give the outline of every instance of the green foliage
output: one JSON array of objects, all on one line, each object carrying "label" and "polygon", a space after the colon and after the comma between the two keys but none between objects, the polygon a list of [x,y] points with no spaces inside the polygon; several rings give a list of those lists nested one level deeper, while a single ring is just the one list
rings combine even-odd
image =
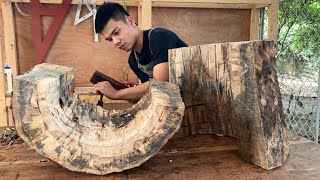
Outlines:
[{"label": "green foliage", "polygon": [[304,69],[315,69],[320,68],[320,0],[285,0],[280,3],[279,8],[279,24],[278,51],[278,55],[277,53],[278,60],[277,64],[280,72],[293,74],[297,75],[303,72]]}]

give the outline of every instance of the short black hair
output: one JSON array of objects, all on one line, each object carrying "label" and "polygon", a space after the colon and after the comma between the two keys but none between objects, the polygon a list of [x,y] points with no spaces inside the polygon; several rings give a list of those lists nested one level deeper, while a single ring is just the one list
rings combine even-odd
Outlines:
[{"label": "short black hair", "polygon": [[96,33],[101,33],[105,26],[111,18],[116,21],[117,21],[121,20],[125,22],[126,18],[126,16],[130,16],[129,15],[127,12],[120,4],[112,2],[106,2],[108,3],[104,3],[98,10],[96,15],[95,24],[95,29]]}]

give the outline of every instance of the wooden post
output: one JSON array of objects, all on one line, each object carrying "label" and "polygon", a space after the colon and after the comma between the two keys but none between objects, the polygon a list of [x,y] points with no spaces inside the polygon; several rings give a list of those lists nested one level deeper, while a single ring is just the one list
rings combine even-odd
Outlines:
[{"label": "wooden post", "polygon": [[[15,33],[14,26],[14,21],[13,17],[12,4],[10,0],[1,1],[2,18],[3,18],[4,43],[2,48],[4,48],[5,58],[5,62],[10,66],[12,71],[12,75],[15,76],[17,75],[17,62]],[[6,102],[6,99],[5,94],[6,96],[5,88],[5,84],[4,82],[0,82],[0,91],[4,90],[4,93],[0,92],[0,114],[1,112],[0,126],[7,126],[12,124],[10,122],[8,125],[7,118],[8,120],[7,110],[7,106],[8,102]],[[1,60],[1,70],[0,72],[3,71],[3,60]],[[1,81],[4,81],[3,77]],[[3,72],[2,75],[0,76],[3,76]]]},{"label": "wooden post", "polygon": [[[152,1],[150,0],[142,0],[141,5],[141,13],[138,14],[141,14],[141,27],[139,27],[143,30],[146,30],[152,28]],[[139,15],[138,16],[139,18]]]},{"label": "wooden post", "polygon": [[259,20],[260,10],[257,8],[252,8],[251,11],[251,15],[250,32],[250,40],[258,40],[259,32]]},{"label": "wooden post", "polygon": [[150,81],[149,91],[146,94],[139,102],[129,109],[107,111],[98,106],[80,100],[74,90],[74,75],[73,68],[47,64],[36,65],[29,73],[19,76],[14,79],[14,88],[12,102],[16,128],[19,135],[28,145],[44,156],[71,170],[102,175],[113,172],[118,172],[138,166],[157,153],[178,130],[181,122],[184,111],[184,106],[179,89],[176,85],[162,81]]},{"label": "wooden post", "polygon": [[227,43],[196,46],[176,49],[169,51],[169,62],[170,82],[177,84],[180,88],[186,108],[181,131],[190,134],[222,134],[233,137],[238,139],[239,152],[242,158],[259,166],[268,170],[281,166],[285,161],[289,152],[288,141],[284,124],[283,110],[279,86],[275,69],[275,44],[271,41],[250,41],[248,42]]},{"label": "wooden post", "polygon": [[269,7],[268,22],[268,28],[267,39],[269,40],[273,40],[277,45],[278,33],[278,17],[279,5],[279,1],[277,0],[272,0],[272,1],[271,5],[267,6]]},{"label": "wooden post", "polygon": [[7,119],[6,104],[6,100],[5,95],[6,93],[5,88],[4,71],[3,73],[4,67],[2,51],[2,41],[0,38],[0,67],[1,65],[0,72],[0,127],[7,126]]},{"label": "wooden post", "polygon": [[138,7],[137,6],[138,10],[138,25],[141,29],[142,27],[142,5],[141,1]]},{"label": "wooden post", "polygon": [[12,9],[12,5],[10,0],[3,0],[5,1],[1,1],[1,5],[3,18],[4,40],[4,47],[5,51],[6,63],[10,66],[12,71],[12,75],[15,76],[17,75],[17,58],[15,33],[14,26],[14,22]]}]

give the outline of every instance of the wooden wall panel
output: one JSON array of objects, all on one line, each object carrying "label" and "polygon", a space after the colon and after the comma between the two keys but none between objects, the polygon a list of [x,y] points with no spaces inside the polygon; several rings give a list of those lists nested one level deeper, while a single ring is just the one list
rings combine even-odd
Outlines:
[{"label": "wooden wall panel", "polygon": [[[114,48],[112,44],[100,38],[100,42],[94,42],[93,31],[93,21],[92,17],[73,27],[77,6],[72,4],[67,15],[49,50],[45,59],[45,62],[74,67],[76,69],[75,76],[76,86],[92,86],[89,80],[94,71],[98,70],[122,82],[123,68],[130,69],[127,60],[129,54],[115,48]],[[33,47],[31,17],[27,17],[21,16],[15,9],[14,13],[18,51],[18,66],[19,74],[24,73],[34,66],[36,63],[35,55]],[[44,32],[46,32],[49,27],[53,17],[44,17],[42,23]],[[128,7],[128,11],[137,19],[137,7]],[[129,71],[129,81],[137,81],[137,79],[133,72]],[[31,12],[31,8],[29,4],[25,4],[26,8]],[[85,9],[83,6],[83,12]]]},{"label": "wooden wall panel", "polygon": [[250,18],[251,14],[250,10],[222,9],[203,9],[181,8],[153,8],[153,27],[162,27],[167,28],[173,31],[177,34],[189,45],[194,45],[207,44],[227,42],[242,41],[250,40]]}]

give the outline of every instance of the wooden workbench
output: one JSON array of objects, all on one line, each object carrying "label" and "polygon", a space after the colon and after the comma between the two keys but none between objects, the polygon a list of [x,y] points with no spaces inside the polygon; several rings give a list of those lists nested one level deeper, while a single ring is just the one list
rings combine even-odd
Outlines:
[{"label": "wooden workbench", "polygon": [[[320,179],[320,146],[311,141],[289,133],[290,145],[290,156],[283,167],[268,171],[262,169],[254,165],[241,160],[237,155],[236,139],[225,137],[221,137],[210,135],[200,135],[189,137],[184,137],[177,135],[166,144],[162,150],[149,160],[139,167],[120,173],[115,173],[104,176],[100,176],[70,171],[51,161],[42,157],[24,143],[15,144],[11,146],[0,147],[0,179],[97,179],[103,178],[118,179],[214,179],[307,179]],[[4,132],[2,127],[1,132]]]}]

